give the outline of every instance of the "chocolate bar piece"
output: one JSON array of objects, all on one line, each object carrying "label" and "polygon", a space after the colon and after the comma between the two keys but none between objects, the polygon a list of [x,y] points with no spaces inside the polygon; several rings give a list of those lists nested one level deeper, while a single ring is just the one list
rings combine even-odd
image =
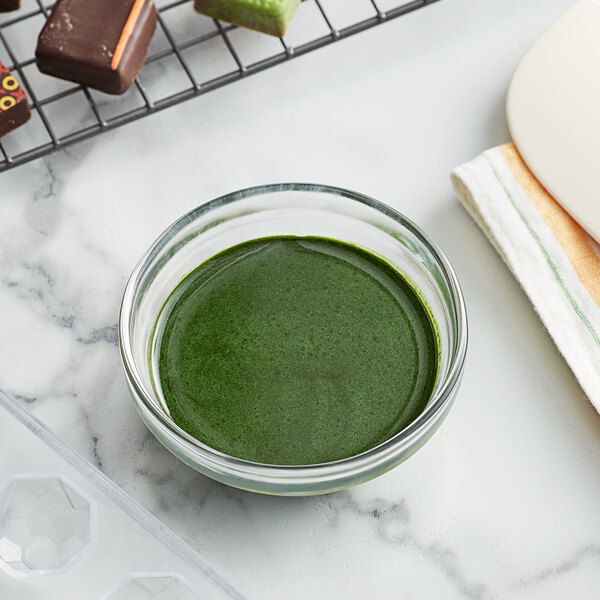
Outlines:
[{"label": "chocolate bar piece", "polygon": [[299,5],[301,0],[195,0],[194,9],[203,14],[244,27],[280,37],[284,35]]},{"label": "chocolate bar piece", "polygon": [[7,68],[0,62],[0,138],[25,123],[30,119],[30,111],[27,98],[25,93],[17,81]]},{"label": "chocolate bar piece", "polygon": [[39,36],[36,52],[36,61],[39,69],[44,73],[75,82],[112,94],[121,94],[129,88],[143,66],[151,39],[155,31],[157,20],[155,6],[151,0],[58,0],[54,5],[51,13]]},{"label": "chocolate bar piece", "polygon": [[0,0],[0,12],[7,12],[17,10],[20,8],[20,0]]}]

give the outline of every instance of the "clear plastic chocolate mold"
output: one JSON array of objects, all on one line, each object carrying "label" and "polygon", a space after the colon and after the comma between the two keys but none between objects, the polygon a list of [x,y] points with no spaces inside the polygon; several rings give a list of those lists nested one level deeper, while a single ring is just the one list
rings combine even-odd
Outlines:
[{"label": "clear plastic chocolate mold", "polygon": [[80,558],[91,542],[93,508],[91,502],[64,477],[52,476],[18,475],[10,479],[0,487],[0,566],[8,573],[15,576],[52,574],[64,571]]},{"label": "clear plastic chocolate mold", "polygon": [[0,392],[0,437],[3,451],[0,455],[0,600],[196,600],[244,600],[244,596],[208,565],[200,555],[93,466],[62,443],[51,431],[29,414],[13,399]]},{"label": "clear plastic chocolate mold", "polygon": [[200,598],[191,588],[189,583],[178,574],[160,573],[134,573],[125,580],[113,591],[106,596],[103,600],[200,600]]}]

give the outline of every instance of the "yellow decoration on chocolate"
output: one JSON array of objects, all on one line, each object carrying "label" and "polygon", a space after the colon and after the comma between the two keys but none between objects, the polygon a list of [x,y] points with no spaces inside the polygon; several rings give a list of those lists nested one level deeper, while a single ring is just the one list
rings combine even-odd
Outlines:
[{"label": "yellow decoration on chocolate", "polygon": [[11,75],[5,77],[2,81],[2,86],[7,90],[12,91],[16,90],[19,86],[19,85],[16,79]]},{"label": "yellow decoration on chocolate", "polygon": [[0,99],[0,110],[5,111],[11,108],[16,105],[16,100],[14,97],[10,96],[5,96],[1,98]]}]

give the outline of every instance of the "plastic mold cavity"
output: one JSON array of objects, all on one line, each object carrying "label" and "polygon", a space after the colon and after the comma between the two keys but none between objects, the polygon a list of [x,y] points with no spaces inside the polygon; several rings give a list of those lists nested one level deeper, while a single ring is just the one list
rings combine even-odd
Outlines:
[{"label": "plastic mold cavity", "polygon": [[123,582],[112,592],[106,596],[103,600],[201,600],[199,596],[193,591],[188,583],[179,575],[167,573],[134,573]]},{"label": "plastic mold cavity", "polygon": [[91,502],[67,480],[60,476],[15,476],[0,487],[0,567],[12,576],[42,575],[63,572],[84,554],[92,539],[93,506]]}]

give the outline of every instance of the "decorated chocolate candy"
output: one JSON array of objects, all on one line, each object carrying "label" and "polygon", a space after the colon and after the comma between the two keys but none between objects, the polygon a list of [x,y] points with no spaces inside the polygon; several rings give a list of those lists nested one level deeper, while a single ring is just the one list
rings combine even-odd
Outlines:
[{"label": "decorated chocolate candy", "polygon": [[44,73],[79,83],[112,94],[121,94],[129,88],[142,68],[157,23],[156,10],[152,0],[62,0],[58,0],[40,34],[36,50],[36,61],[39,69]]},{"label": "decorated chocolate candy", "polygon": [[26,95],[16,79],[4,66],[0,61],[0,137],[1,137],[25,123],[30,119],[30,111]]},{"label": "decorated chocolate candy", "polygon": [[195,0],[194,7],[196,11],[221,20],[276,36],[283,36],[300,3],[300,0]]},{"label": "decorated chocolate candy", "polygon": [[20,8],[20,0],[0,0],[0,12],[7,12],[17,10]]}]

